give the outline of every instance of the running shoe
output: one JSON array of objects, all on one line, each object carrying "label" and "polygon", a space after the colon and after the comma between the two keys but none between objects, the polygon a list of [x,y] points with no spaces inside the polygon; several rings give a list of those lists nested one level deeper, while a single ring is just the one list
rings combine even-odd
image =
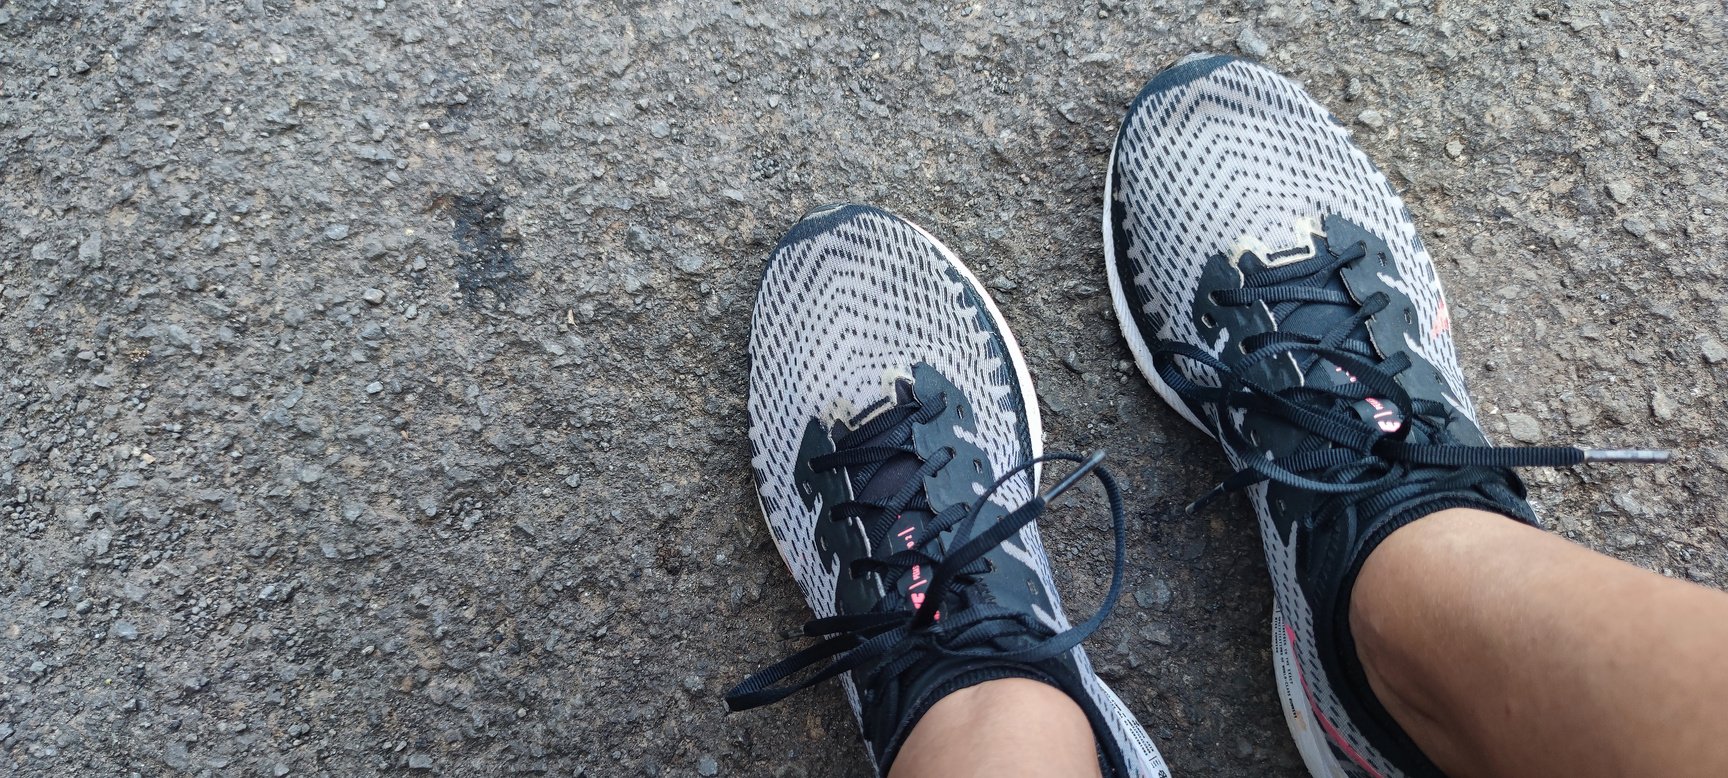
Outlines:
[{"label": "running shoe", "polygon": [[[862,729],[870,757],[883,775],[919,717],[946,694],[1001,677],[1034,679],[1073,697],[1091,721],[1105,775],[1166,776],[1160,755],[1134,717],[1096,675],[1079,643],[1103,622],[1120,593],[1125,551],[1119,493],[1097,459],[1043,454],[1036,396],[1016,341],[982,286],[952,252],[915,224],[875,208],[844,203],[812,211],[793,227],[770,256],[755,305],[751,343],[750,433],[761,508],[780,551],[815,616],[803,633],[825,639],[746,680],[726,695],[732,711],[757,707],[838,675]],[[1088,474],[1099,477],[1109,500],[1116,537],[1115,569],[1104,603],[1092,617],[1075,626],[1064,615],[1035,521],[1048,500]],[[1077,465],[1050,491],[1039,493],[1040,465],[1055,459]]]},{"label": "running shoe", "polygon": [[1133,101],[1115,140],[1102,217],[1108,277],[1117,319],[1142,373],[1179,414],[1220,442],[1235,472],[1192,508],[1230,491],[1245,491],[1257,515],[1275,595],[1272,633],[1278,688],[1302,757],[1313,776],[1435,775],[1439,772],[1374,697],[1355,652],[1348,624],[1349,592],[1363,561],[1390,532],[1435,510],[1474,507],[1536,525],[1514,467],[1571,465],[1587,461],[1662,461],[1665,451],[1490,448],[1477,420],[1453,346],[1451,321],[1433,263],[1400,196],[1334,117],[1297,85],[1260,65],[1223,56],[1196,55],[1155,77]]}]

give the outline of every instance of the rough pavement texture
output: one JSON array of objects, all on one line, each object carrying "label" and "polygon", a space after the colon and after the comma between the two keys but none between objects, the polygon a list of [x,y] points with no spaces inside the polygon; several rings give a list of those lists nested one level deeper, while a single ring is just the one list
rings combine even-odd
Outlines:
[{"label": "rough pavement texture", "polygon": [[[1559,533],[1672,576],[1728,584],[1724,289],[1724,18],[1719,2],[1534,2],[1490,12],[1459,2],[766,3],[230,2],[104,3],[0,1],[0,773],[26,774],[256,774],[863,775],[866,761],[837,688],[825,687],[763,711],[723,716],[723,688],[801,645],[779,637],[807,615],[768,541],[752,494],[745,429],[746,334],[754,284],[768,248],[807,207],[839,199],[869,200],[924,222],[986,278],[1029,352],[1053,449],[1108,448],[1131,489],[1130,594],[1090,649],[1183,774],[1299,775],[1269,679],[1268,586],[1243,502],[1190,518],[1177,508],[1223,475],[1222,460],[1133,374],[1109,312],[1096,222],[1105,156],[1119,113],[1144,80],[1191,49],[1253,54],[1303,81],[1344,120],[1408,195],[1448,282],[1469,376],[1490,431],[1501,440],[1673,445],[1684,453],[1675,465],[1534,472],[1534,500]],[[1070,601],[1084,608],[1103,592],[1107,545],[1096,503],[1079,499],[1045,522]]]}]

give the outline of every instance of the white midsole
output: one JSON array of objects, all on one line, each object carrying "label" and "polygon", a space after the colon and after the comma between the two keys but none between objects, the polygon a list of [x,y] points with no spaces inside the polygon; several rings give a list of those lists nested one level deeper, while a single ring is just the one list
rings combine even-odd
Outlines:
[{"label": "white midsole", "polygon": [[1114,196],[1113,180],[1119,136],[1113,143],[1106,175],[1101,220],[1107,279],[1111,293],[1114,314],[1121,332],[1139,369],[1159,396],[1186,420],[1210,436],[1212,431],[1194,415],[1174,391],[1157,375],[1149,347],[1135,325],[1128,296],[1119,279],[1115,249],[1112,201]]},{"label": "white midsole", "polygon": [[1288,727],[1306,767],[1314,778],[1349,778],[1342,763],[1334,757],[1328,736],[1313,711],[1303,684],[1300,667],[1296,661],[1281,612],[1274,606],[1272,633],[1274,665],[1276,684]]}]

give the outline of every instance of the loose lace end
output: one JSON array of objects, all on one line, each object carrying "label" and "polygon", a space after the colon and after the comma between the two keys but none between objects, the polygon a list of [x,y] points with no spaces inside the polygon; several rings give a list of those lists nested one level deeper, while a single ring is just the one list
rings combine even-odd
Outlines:
[{"label": "loose lace end", "polygon": [[1665,449],[1582,449],[1584,462],[1652,463],[1665,463],[1670,461],[1672,457],[1672,452]]},{"label": "loose lace end", "polygon": [[1227,483],[1221,483],[1197,499],[1185,506],[1184,511],[1190,515],[1198,513],[1215,500],[1229,491]]},{"label": "loose lace end", "polygon": [[1099,465],[1104,459],[1106,455],[1105,451],[1099,450],[1094,452],[1071,473],[1040,496],[1047,503],[1052,501],[1076,484]]}]

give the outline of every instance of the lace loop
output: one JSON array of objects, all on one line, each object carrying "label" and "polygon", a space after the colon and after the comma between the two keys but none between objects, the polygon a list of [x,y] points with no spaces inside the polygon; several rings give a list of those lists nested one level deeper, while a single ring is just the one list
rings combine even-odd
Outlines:
[{"label": "lace loop", "polygon": [[[1392,498],[1420,493],[1420,488],[1466,485],[1510,468],[1577,465],[1586,462],[1664,462],[1670,453],[1653,449],[1604,449],[1472,446],[1447,442],[1454,412],[1442,402],[1413,398],[1396,377],[1413,366],[1406,351],[1378,358],[1367,331],[1368,321],[1391,306],[1388,294],[1376,291],[1357,303],[1333,277],[1346,266],[1367,256],[1365,243],[1359,241],[1327,256],[1245,272],[1242,288],[1212,291],[1208,298],[1222,306],[1265,305],[1275,321],[1283,321],[1305,306],[1320,305],[1338,309],[1331,326],[1317,336],[1280,330],[1250,334],[1238,340],[1245,356],[1233,365],[1201,347],[1168,340],[1154,345],[1152,364],[1161,381],[1189,403],[1214,406],[1213,431],[1241,468],[1187,507],[1194,512],[1219,497],[1267,481],[1333,497],[1335,506],[1352,503],[1382,505]],[[1272,458],[1251,434],[1232,423],[1233,412],[1270,417],[1309,434],[1297,450]],[[1257,366],[1279,359],[1288,359],[1306,377],[1324,360],[1348,379],[1326,386],[1306,381],[1274,388],[1251,378]],[[1391,410],[1396,426],[1382,426],[1358,413],[1352,405],[1363,402]],[[1196,381],[1181,366],[1185,360],[1217,378],[1215,386]],[[1474,471],[1474,476],[1429,474],[1417,477],[1417,471],[1433,468]]]},{"label": "lace loop", "polygon": [[[869,687],[931,659],[967,657],[1033,665],[1066,654],[1099,628],[1120,598],[1126,561],[1126,521],[1120,490],[1113,476],[1099,465],[1104,455],[1100,451],[1088,457],[1053,452],[1020,464],[999,479],[969,506],[961,506],[950,551],[945,554],[921,550],[942,532],[934,521],[915,547],[871,563],[885,573],[915,564],[932,564],[934,578],[921,607],[817,618],[804,625],[804,635],[826,638],[751,676],[726,695],[729,710],[738,711],[768,704],[846,672],[874,663],[859,685]],[[985,555],[1042,514],[1048,503],[1088,474],[1099,478],[1109,504],[1115,548],[1110,586],[1099,608],[1085,621],[1057,633],[1029,614],[989,604],[969,604],[955,611],[953,598],[963,593],[968,575],[979,573]],[[1039,464],[1055,461],[1076,462],[1080,467],[1055,486],[1029,500],[974,537],[971,532],[985,504],[1007,482]],[[1029,645],[1008,652],[995,647],[992,642],[1010,633],[1035,635]],[[829,658],[833,660],[815,674],[789,685],[776,685]]]}]

